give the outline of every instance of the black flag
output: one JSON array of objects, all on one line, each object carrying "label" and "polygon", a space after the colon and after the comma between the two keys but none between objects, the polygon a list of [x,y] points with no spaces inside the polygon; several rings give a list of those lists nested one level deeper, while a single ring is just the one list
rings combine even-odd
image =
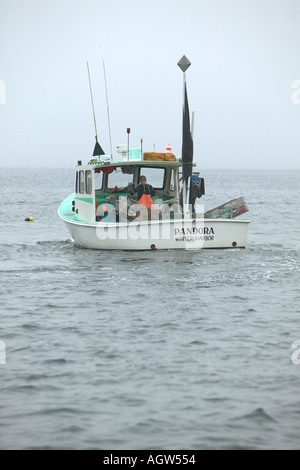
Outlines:
[{"label": "black flag", "polygon": [[193,141],[191,133],[190,124],[190,120],[188,100],[186,82],[185,84],[184,100],[183,111],[183,125],[182,148],[182,152],[183,174],[183,178],[186,183],[188,179],[192,174],[193,152]]},{"label": "black flag", "polygon": [[93,156],[98,156],[103,155],[105,154],[98,141],[96,137],[96,143],[94,149]]}]

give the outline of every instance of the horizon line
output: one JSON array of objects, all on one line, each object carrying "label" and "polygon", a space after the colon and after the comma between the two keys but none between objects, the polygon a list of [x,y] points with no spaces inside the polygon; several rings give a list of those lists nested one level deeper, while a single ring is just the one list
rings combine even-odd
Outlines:
[{"label": "horizon line", "polygon": [[[218,167],[212,168],[214,167],[205,167],[197,170],[203,171],[203,170],[232,171],[300,171],[300,167],[284,167],[270,168],[266,167],[260,168],[255,167],[250,168],[250,167],[245,168]],[[0,166],[0,169],[16,169],[16,168],[25,170],[34,169],[54,170],[61,169],[71,169],[73,170],[77,167],[73,166],[40,166],[32,165],[23,166],[18,165],[14,166]],[[117,164],[123,162],[115,162],[117,167]]]}]

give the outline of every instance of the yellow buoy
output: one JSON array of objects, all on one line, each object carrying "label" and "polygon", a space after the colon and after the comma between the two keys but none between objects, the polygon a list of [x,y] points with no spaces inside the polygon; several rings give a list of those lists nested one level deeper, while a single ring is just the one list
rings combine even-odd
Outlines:
[{"label": "yellow buoy", "polygon": [[26,221],[32,221],[36,219],[39,219],[41,217],[29,217],[24,220]]}]

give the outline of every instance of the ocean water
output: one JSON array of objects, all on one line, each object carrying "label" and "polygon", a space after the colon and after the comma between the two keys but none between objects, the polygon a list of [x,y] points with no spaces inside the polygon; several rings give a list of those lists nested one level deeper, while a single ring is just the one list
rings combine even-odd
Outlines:
[{"label": "ocean water", "polygon": [[[244,196],[251,211],[243,216],[251,220],[247,248],[243,250],[160,251],[139,253],[94,251],[74,247],[66,229],[56,212],[61,201],[74,190],[74,170],[0,169],[1,178],[0,195],[0,368],[1,382],[0,419],[0,449],[283,449],[300,449],[300,366],[295,341],[300,340],[300,224],[299,219],[300,171],[202,171],[206,181],[206,196],[200,200],[207,210],[238,196]],[[23,220],[29,216],[41,217],[29,223]]]}]

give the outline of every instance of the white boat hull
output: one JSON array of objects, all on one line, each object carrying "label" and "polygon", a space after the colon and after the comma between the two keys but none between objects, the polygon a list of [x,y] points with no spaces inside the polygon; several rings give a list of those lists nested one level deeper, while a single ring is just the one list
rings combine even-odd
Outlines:
[{"label": "white boat hull", "polygon": [[72,221],[66,219],[60,214],[61,217],[65,222],[75,244],[81,247],[92,249],[109,250],[132,250],[134,251],[156,249],[201,249],[246,248],[249,221],[245,220],[211,219],[167,220],[146,222],[114,223],[104,223],[102,222],[91,224]]}]

